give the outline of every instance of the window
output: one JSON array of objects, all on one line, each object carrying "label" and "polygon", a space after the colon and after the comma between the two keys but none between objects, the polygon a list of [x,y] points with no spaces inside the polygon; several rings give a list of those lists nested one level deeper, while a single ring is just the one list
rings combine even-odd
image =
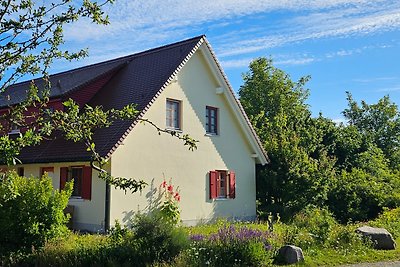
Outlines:
[{"label": "window", "polygon": [[10,124],[10,128],[9,133],[10,135],[15,134],[19,134],[20,132],[19,126],[15,123],[11,122]]},{"label": "window", "polygon": [[72,166],[70,167],[64,167],[60,168],[60,189],[63,189],[65,187],[65,183],[69,181],[74,180],[74,185],[72,195],[72,197],[77,198],[87,199],[91,199],[91,190],[92,182],[91,167],[87,166]]},{"label": "window", "polygon": [[42,176],[46,173],[54,173],[54,167],[42,167],[41,170],[41,176]]},{"label": "window", "polygon": [[17,172],[19,176],[24,176],[24,167],[18,167]]},{"label": "window", "polygon": [[220,170],[209,171],[210,193],[210,199],[229,198],[234,199],[235,197],[236,182],[235,173],[234,171]]},{"label": "window", "polygon": [[210,134],[214,134],[217,135],[218,133],[218,108],[214,107],[206,106],[206,133]]},{"label": "window", "polygon": [[180,122],[181,111],[180,109],[181,103],[180,101],[171,99],[167,99],[166,106],[166,127],[170,129],[179,130],[181,129],[181,120]]}]

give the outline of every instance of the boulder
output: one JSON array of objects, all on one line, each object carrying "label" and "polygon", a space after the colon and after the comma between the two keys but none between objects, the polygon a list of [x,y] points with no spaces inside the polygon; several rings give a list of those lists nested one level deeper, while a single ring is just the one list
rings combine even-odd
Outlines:
[{"label": "boulder", "polygon": [[278,263],[283,264],[292,264],[297,263],[304,260],[302,249],[299,247],[291,245],[285,245],[279,249],[277,259]]},{"label": "boulder", "polygon": [[356,232],[360,234],[365,237],[370,238],[374,245],[375,250],[376,249],[391,250],[395,249],[396,245],[394,240],[392,236],[386,229],[382,228],[376,228],[367,226],[363,226],[356,229]]}]

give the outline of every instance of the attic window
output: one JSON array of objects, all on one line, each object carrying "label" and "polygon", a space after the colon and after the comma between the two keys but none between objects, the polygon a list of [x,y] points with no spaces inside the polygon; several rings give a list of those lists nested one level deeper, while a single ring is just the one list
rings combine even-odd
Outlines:
[{"label": "attic window", "polygon": [[166,102],[166,126],[168,129],[177,130],[181,130],[181,101],[172,99],[167,99]]},{"label": "attic window", "polygon": [[216,135],[218,134],[218,108],[209,106],[206,106],[206,132],[207,134]]}]

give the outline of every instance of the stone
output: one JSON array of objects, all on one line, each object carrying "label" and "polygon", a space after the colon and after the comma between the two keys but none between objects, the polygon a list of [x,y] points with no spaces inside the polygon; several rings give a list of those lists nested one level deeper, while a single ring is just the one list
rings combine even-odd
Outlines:
[{"label": "stone", "polygon": [[285,245],[279,249],[277,259],[278,263],[283,264],[292,264],[297,263],[304,260],[302,249],[299,247],[291,245]]},{"label": "stone", "polygon": [[382,228],[376,228],[368,226],[363,226],[356,229],[356,232],[360,234],[365,237],[370,238],[374,245],[374,248],[377,249],[390,250],[394,250],[396,246],[396,244],[392,236],[386,229]]}]

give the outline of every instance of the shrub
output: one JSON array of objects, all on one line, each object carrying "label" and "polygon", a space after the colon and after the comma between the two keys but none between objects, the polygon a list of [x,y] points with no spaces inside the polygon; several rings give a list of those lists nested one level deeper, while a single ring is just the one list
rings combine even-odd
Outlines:
[{"label": "shrub", "polygon": [[132,263],[139,265],[144,265],[156,262],[169,261],[179,254],[183,250],[187,248],[189,244],[189,240],[187,235],[182,228],[175,226],[164,219],[157,212],[150,215],[138,215],[133,219],[131,227],[133,234],[132,238],[128,239],[127,242],[136,249],[136,255],[131,260]]},{"label": "shrub", "polygon": [[238,228],[233,225],[221,227],[218,232],[208,236],[200,235],[202,234],[191,235],[192,244],[190,249],[186,251],[184,257],[188,265],[193,266],[261,266],[271,262],[272,258],[271,234],[268,232],[250,228],[243,226]]},{"label": "shrub", "polygon": [[42,246],[46,240],[65,234],[68,230],[66,226],[68,219],[63,212],[68,203],[72,190],[72,183],[68,183],[63,191],[54,190],[51,179],[44,175],[41,179],[32,177],[28,178],[18,176],[15,172],[9,172],[0,175],[0,256],[11,251],[24,250]]},{"label": "shrub", "polygon": [[274,229],[276,234],[282,239],[284,244],[292,244],[300,247],[303,249],[318,250],[331,248],[334,249],[355,250],[367,247],[370,245],[365,243],[359,235],[355,233],[355,228],[358,226],[354,224],[342,225],[336,222],[332,215],[328,210],[310,206],[297,214],[296,214],[290,224],[283,224],[279,223],[275,225]]},{"label": "shrub", "polygon": [[400,208],[396,208],[391,210],[385,209],[383,213],[376,219],[372,221],[370,221],[370,225],[378,227],[381,227],[386,229],[396,238],[400,237]]},{"label": "shrub", "polygon": [[35,265],[38,266],[95,266],[103,266],[113,261],[112,256],[112,244],[107,236],[87,234],[83,235],[72,233],[67,236],[62,238],[53,239],[46,243],[42,249],[35,251],[34,255]]}]

